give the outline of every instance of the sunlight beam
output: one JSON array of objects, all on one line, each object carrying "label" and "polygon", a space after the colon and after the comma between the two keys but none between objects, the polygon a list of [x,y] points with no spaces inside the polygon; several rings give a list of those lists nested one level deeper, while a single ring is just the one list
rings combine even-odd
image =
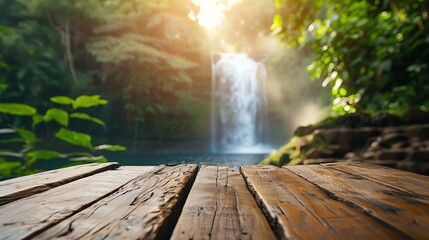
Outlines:
[{"label": "sunlight beam", "polygon": [[189,17],[193,20],[198,20],[199,25],[207,29],[213,29],[221,25],[223,21],[224,12],[235,4],[241,0],[230,0],[226,1],[218,0],[192,0],[200,9],[199,13],[190,12]]}]

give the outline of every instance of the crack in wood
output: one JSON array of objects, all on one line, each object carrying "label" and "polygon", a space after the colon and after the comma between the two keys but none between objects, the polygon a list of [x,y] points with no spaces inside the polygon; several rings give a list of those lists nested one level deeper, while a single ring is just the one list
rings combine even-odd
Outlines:
[{"label": "crack in wood", "polygon": [[[317,177],[326,177],[323,175],[318,175],[315,173],[309,168],[304,169],[295,167],[291,167],[286,169],[288,170],[297,176],[300,177],[319,189],[331,199],[343,203],[352,208],[355,209],[369,217],[380,224],[396,233],[398,237],[405,238],[413,238],[408,232],[400,229],[393,225],[396,221],[387,221],[376,215],[376,208],[363,207],[359,202],[360,201],[364,202],[373,206],[375,206],[382,210],[384,214],[389,212],[395,214],[401,214],[401,209],[389,205],[386,201],[382,203],[374,200],[366,199],[361,193],[345,188],[337,183],[334,179],[329,179],[328,184],[331,190],[323,186],[317,179]],[[351,177],[347,179],[366,180],[366,179],[359,176],[354,176],[345,172],[335,170],[337,169],[331,169],[339,174],[332,173],[330,176],[337,176],[341,173]],[[321,170],[325,169],[330,171],[330,169],[324,166],[315,166]],[[389,186],[383,185],[369,180],[381,187],[381,186],[390,188]],[[358,202],[352,199],[357,197]],[[335,192],[331,189],[337,189]],[[313,165],[311,169],[315,169]],[[371,188],[367,186],[367,190]]]}]

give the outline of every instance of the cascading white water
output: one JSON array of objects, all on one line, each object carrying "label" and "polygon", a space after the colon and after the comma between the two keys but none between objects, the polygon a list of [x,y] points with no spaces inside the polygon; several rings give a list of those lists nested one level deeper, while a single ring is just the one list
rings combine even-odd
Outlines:
[{"label": "cascading white water", "polygon": [[211,124],[212,140],[212,152],[244,152],[248,153],[253,152],[265,152],[269,150],[265,145],[266,131],[266,117],[267,101],[265,87],[266,71],[264,63],[254,61],[246,54],[241,53],[239,54],[219,54],[217,62],[214,55],[211,56],[212,64],[212,113]]}]

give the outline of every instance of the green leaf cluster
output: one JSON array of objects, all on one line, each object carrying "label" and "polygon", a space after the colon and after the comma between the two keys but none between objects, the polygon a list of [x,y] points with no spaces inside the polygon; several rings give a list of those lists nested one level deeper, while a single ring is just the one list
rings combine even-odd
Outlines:
[{"label": "green leaf cluster", "polygon": [[[74,99],[63,96],[52,97],[51,101],[56,104],[59,104],[62,108],[53,107],[48,109],[44,115],[37,114],[37,110],[29,105],[13,103],[4,103],[0,104],[0,114],[10,115],[16,118],[28,117],[32,119],[31,128],[26,129],[18,127],[6,128],[0,129],[0,141],[3,145],[0,149],[0,178],[4,178],[32,173],[36,171],[34,164],[38,161],[44,160],[65,159],[80,163],[89,162],[104,162],[108,160],[102,155],[97,156],[93,155],[95,151],[123,151],[127,149],[123,146],[102,144],[94,147],[92,142],[92,138],[90,134],[70,129],[70,122],[74,119],[80,121],[86,121],[103,126],[105,125],[103,121],[86,113],[80,112],[74,112],[78,109],[84,109],[107,104],[107,100],[103,99],[98,95],[89,96],[83,95]],[[68,144],[77,149],[86,149],[88,152],[61,153],[61,150],[56,150],[51,147],[52,141],[60,140],[58,145]],[[49,128],[54,131],[51,136],[38,137],[36,129],[41,123],[53,125]],[[51,139],[46,143],[47,137]],[[17,145],[15,144],[24,144],[21,146]]]},{"label": "green leaf cluster", "polygon": [[273,25],[278,30],[276,34],[287,44],[304,49],[310,49],[315,54],[315,59],[308,69],[313,79],[320,80],[323,87],[331,87],[333,111],[341,115],[354,112],[358,110],[377,111],[385,111],[395,114],[401,114],[411,107],[427,109],[429,96],[429,89],[427,83],[429,79],[429,39],[427,33],[429,29],[429,21],[427,11],[427,1],[414,0],[406,3],[402,1],[370,1],[366,0],[352,1],[322,1],[318,0],[300,1],[283,0],[275,2],[278,7],[278,15],[274,16]]}]

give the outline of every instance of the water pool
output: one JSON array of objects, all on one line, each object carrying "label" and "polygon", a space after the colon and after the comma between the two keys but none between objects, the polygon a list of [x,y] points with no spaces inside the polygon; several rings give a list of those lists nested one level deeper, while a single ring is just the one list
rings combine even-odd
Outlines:
[{"label": "water pool", "polygon": [[132,154],[117,153],[107,155],[109,161],[119,162],[121,165],[138,166],[142,166],[166,164],[177,164],[190,163],[204,165],[214,165],[231,166],[252,165],[257,164],[264,158],[266,154],[224,154],[202,153],[158,153]]}]

